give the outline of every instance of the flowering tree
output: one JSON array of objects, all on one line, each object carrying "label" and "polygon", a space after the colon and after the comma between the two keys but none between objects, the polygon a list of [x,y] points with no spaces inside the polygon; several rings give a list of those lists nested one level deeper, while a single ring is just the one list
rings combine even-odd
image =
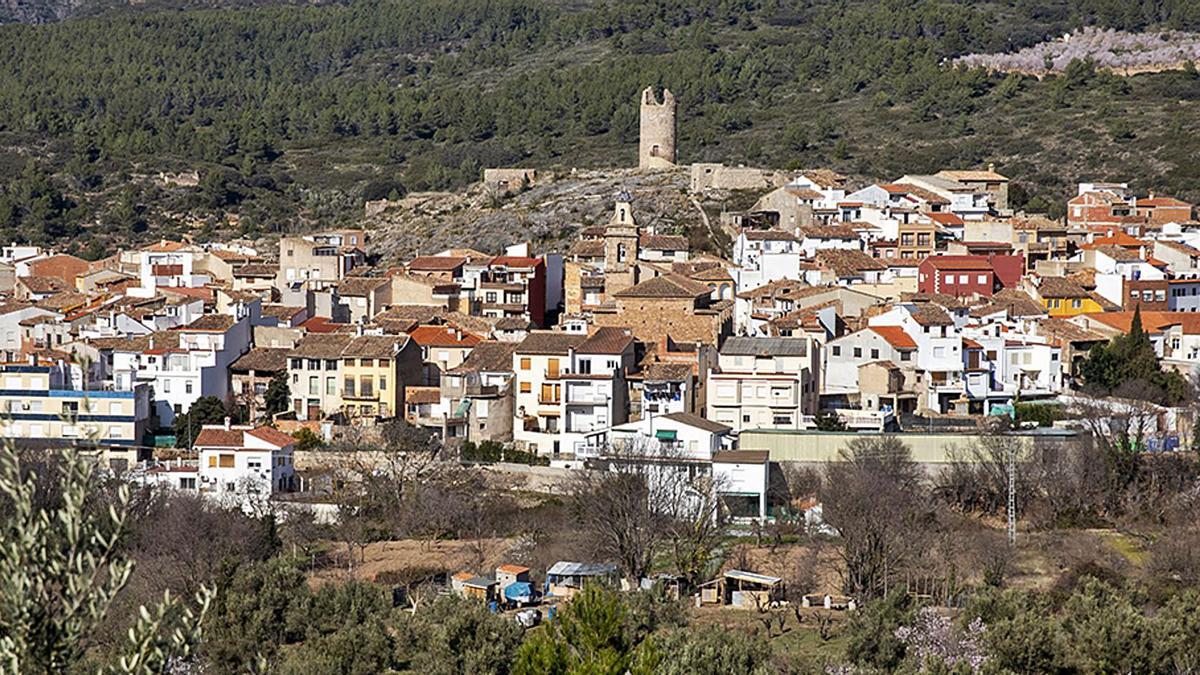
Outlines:
[{"label": "flowering tree", "polygon": [[974,673],[980,673],[987,659],[983,646],[983,637],[987,628],[980,618],[976,617],[964,628],[955,627],[949,619],[932,608],[927,607],[920,610],[913,625],[900,627],[895,632],[896,637],[905,644],[908,657],[915,661],[921,672],[926,672],[935,666],[942,665],[952,670],[964,665]]}]

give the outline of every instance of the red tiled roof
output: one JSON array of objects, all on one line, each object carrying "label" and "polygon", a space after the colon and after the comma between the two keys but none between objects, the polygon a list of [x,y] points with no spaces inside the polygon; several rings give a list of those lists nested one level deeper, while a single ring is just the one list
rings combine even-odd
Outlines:
[{"label": "red tiled roof", "polygon": [[504,265],[502,266],[517,268],[532,268],[541,263],[541,259],[532,257],[512,256],[497,256],[490,261],[490,266]]},{"label": "red tiled roof", "polygon": [[954,270],[992,270],[992,263],[984,256],[960,255],[940,255],[938,256],[929,256],[924,260],[937,269]]},{"label": "red tiled roof", "polygon": [[256,438],[279,448],[282,448],[294,443],[295,439],[291,436],[279,430],[265,426],[261,426],[247,432],[250,435]]},{"label": "red tiled roof", "polygon": [[463,265],[467,262],[467,258],[454,256],[420,256],[415,258],[407,264],[408,269],[422,271],[451,271]]},{"label": "red tiled roof", "polygon": [[483,341],[483,337],[459,329],[451,325],[436,326],[428,325],[422,325],[408,332],[410,336],[418,345],[425,346],[448,347],[472,347]]},{"label": "red tiled roof", "polygon": [[893,347],[897,349],[916,349],[918,344],[901,328],[897,326],[869,326],[868,328],[882,337]]},{"label": "red tiled roof", "polygon": [[313,317],[300,324],[301,328],[310,333],[332,333],[338,330],[343,324],[334,323],[330,319],[323,317]]}]

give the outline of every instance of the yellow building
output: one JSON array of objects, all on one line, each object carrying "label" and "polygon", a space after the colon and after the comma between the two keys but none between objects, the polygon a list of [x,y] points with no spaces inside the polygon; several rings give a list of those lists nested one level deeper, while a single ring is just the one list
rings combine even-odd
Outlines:
[{"label": "yellow building", "polygon": [[1109,308],[1100,297],[1088,291],[1075,281],[1064,277],[1042,277],[1036,286],[1037,296],[1049,315],[1055,317],[1073,317],[1081,314],[1102,312]]}]

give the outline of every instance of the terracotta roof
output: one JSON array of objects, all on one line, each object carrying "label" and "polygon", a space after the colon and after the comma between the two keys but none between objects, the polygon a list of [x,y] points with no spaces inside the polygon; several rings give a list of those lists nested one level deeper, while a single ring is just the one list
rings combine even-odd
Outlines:
[{"label": "terracotta roof", "polygon": [[16,280],[31,292],[37,294],[52,293],[68,289],[68,284],[60,278],[53,276],[27,276],[21,277]]},{"label": "terracotta roof", "polygon": [[775,230],[742,230],[741,234],[749,241],[796,241],[796,237],[792,234],[781,230]]},{"label": "terracotta roof", "polygon": [[739,450],[735,451],[725,451],[714,453],[712,461],[716,463],[731,464],[731,463],[754,464],[761,464],[769,462],[770,452],[763,450]]},{"label": "terracotta roof", "polygon": [[[1169,326],[1180,325],[1185,333],[1192,334],[1200,333],[1200,314],[1188,312],[1141,311],[1141,317],[1144,329],[1148,332],[1159,332]],[[1094,320],[1126,333],[1130,330],[1134,311],[1111,311],[1109,312],[1087,314],[1088,319]]]},{"label": "terracotta roof", "polygon": [[497,571],[508,574],[518,575],[530,572],[530,568],[517,565],[508,564],[504,564],[497,567]]},{"label": "terracotta roof", "polygon": [[391,358],[395,356],[399,347],[406,341],[396,336],[382,335],[363,335],[353,336],[342,352],[342,357],[371,358]]},{"label": "terracotta roof", "polygon": [[45,309],[57,311],[80,306],[88,302],[88,296],[74,291],[67,290],[55,293],[37,302],[35,306]]},{"label": "terracotta roof", "polygon": [[738,297],[744,299],[754,299],[774,297],[782,293],[787,290],[817,289],[817,292],[824,292],[832,289],[825,287],[814,287],[798,280],[785,278],[776,280],[755,288],[738,294]]},{"label": "terracotta roof", "polygon": [[1102,245],[1093,245],[1085,245],[1085,248],[1090,248],[1104,254],[1118,262],[1138,262],[1143,260],[1139,254],[1121,246],[1108,244]]},{"label": "terracotta roof", "polygon": [[325,334],[337,332],[340,327],[347,325],[345,324],[335,323],[328,318],[324,317],[311,317],[300,324],[300,328],[304,329],[308,334]]},{"label": "terracotta roof", "polygon": [[1008,178],[1000,174],[990,170],[945,170],[937,172],[938,174],[956,181],[983,182],[1008,182]]},{"label": "terracotta roof", "polygon": [[535,267],[542,262],[539,258],[516,256],[497,256],[490,261],[490,266],[503,266],[522,269]]},{"label": "terracotta roof", "polygon": [[1083,327],[1066,319],[1050,317],[1038,321],[1038,333],[1060,342],[1093,342],[1108,341],[1107,337],[1101,334]]},{"label": "terracotta roof", "polygon": [[306,358],[331,359],[338,359],[354,336],[343,333],[310,333],[303,336],[291,352],[294,356]]},{"label": "terracotta roof", "polygon": [[1137,199],[1136,204],[1137,207],[1147,206],[1152,207],[1191,207],[1192,205],[1184,201],[1170,197],[1153,197],[1149,198]]},{"label": "terracotta roof", "polygon": [[345,278],[338,284],[337,288],[338,294],[342,296],[359,297],[364,297],[374,292],[381,287],[390,284],[390,280],[384,277],[349,276]]},{"label": "terracotta roof", "polygon": [[713,433],[721,433],[730,431],[732,428],[727,425],[712,421],[696,415],[684,412],[677,412],[658,416],[663,418],[682,424]]},{"label": "terracotta roof", "polygon": [[260,312],[261,316],[290,321],[298,314],[306,310],[304,307],[295,307],[278,304],[262,304]]},{"label": "terracotta roof", "polygon": [[831,270],[840,278],[856,276],[861,272],[885,270],[887,266],[877,259],[861,251],[855,250],[831,249],[817,250],[813,257],[823,266]]},{"label": "terracotta roof", "polygon": [[645,234],[640,237],[639,246],[643,248],[658,250],[683,251],[687,251],[689,247],[687,238],[679,235],[655,235]]},{"label": "terracotta roof", "polygon": [[656,381],[673,382],[690,380],[693,374],[692,366],[686,363],[658,362],[643,365],[642,370],[643,381]]},{"label": "terracotta roof", "polygon": [[600,327],[585,340],[577,345],[576,352],[582,354],[602,354],[615,355],[623,353],[633,341],[632,335],[629,329],[617,327]]},{"label": "terracotta roof", "polygon": [[856,240],[860,239],[860,233],[854,228],[844,225],[834,225],[830,226],[815,226],[805,227],[800,230],[804,238],[825,239],[852,240]]},{"label": "terracotta roof", "polygon": [[573,242],[567,252],[569,256],[581,258],[603,258],[605,255],[605,246],[603,240],[591,239],[583,239]]},{"label": "terracotta roof", "polygon": [[280,448],[285,447],[294,443],[295,439],[291,436],[283,432],[268,426],[261,426],[246,432],[250,435],[260,440]]},{"label": "terracotta roof", "polygon": [[204,425],[195,439],[194,446],[198,448],[221,448],[234,449],[244,447],[243,431],[239,429],[226,429],[222,426],[216,426]]},{"label": "terracotta roof", "polygon": [[960,226],[965,224],[965,222],[959,215],[952,213],[927,213],[926,216],[935,223],[945,226]]},{"label": "terracotta roof", "polygon": [[876,333],[885,339],[892,347],[902,350],[917,349],[917,344],[901,327],[895,326],[868,326],[868,329]]},{"label": "terracotta roof", "polygon": [[846,176],[829,169],[812,169],[800,171],[800,174],[815,184],[825,188],[833,188],[840,187],[846,182]]},{"label": "terracotta roof", "polygon": [[798,356],[803,357],[807,355],[808,340],[792,337],[754,337],[732,336],[727,338],[720,350],[721,355],[766,356]]},{"label": "terracotta roof", "polygon": [[944,308],[949,309],[957,310],[966,306],[963,300],[957,297],[940,293],[929,293],[921,292],[913,293],[901,292],[901,302],[922,303],[927,302],[936,304]]},{"label": "terracotta roof", "polygon": [[406,265],[407,269],[415,271],[438,271],[445,272],[452,271],[464,265],[469,260],[465,257],[449,256],[418,256],[411,261]]},{"label": "terracotta roof", "polygon": [[983,316],[997,312],[1003,311],[1010,317],[1040,316],[1046,314],[1045,307],[1026,293],[1015,289],[1003,289],[991,297],[990,301],[971,310],[971,315],[975,317]]},{"label": "terracotta roof", "polygon": [[474,347],[462,364],[448,372],[452,374],[462,374],[474,372],[512,372],[512,356],[518,347],[518,343],[508,342],[486,341],[478,344]]},{"label": "terracotta roof", "polygon": [[918,325],[927,326],[949,326],[954,324],[953,320],[947,312],[941,307],[935,304],[929,303],[917,304],[911,314],[914,320]]},{"label": "terracotta roof", "polygon": [[516,353],[521,354],[546,355],[567,355],[572,348],[576,347],[586,339],[584,335],[551,331],[532,331],[517,346]]},{"label": "terracotta roof", "polygon": [[712,292],[707,286],[673,274],[667,274],[644,281],[614,294],[618,298],[694,298],[708,295]]},{"label": "terracotta roof", "polygon": [[528,330],[533,328],[533,323],[524,317],[518,316],[510,316],[497,319],[494,324],[494,329],[498,331],[511,331]]},{"label": "terracotta roof", "polygon": [[912,195],[928,203],[933,204],[946,205],[951,204],[949,200],[927,189],[908,183],[895,183],[881,186],[890,193],[900,193]]},{"label": "terracotta roof", "polygon": [[1041,278],[1037,286],[1040,297],[1060,299],[1065,298],[1071,299],[1088,297],[1088,291],[1075,281],[1065,277],[1047,276]]},{"label": "terracotta roof", "polygon": [[185,332],[218,332],[223,333],[233,326],[236,322],[233,316],[225,314],[206,314],[199,317],[191,323],[186,326],[174,329]]},{"label": "terracotta roof", "polygon": [[425,347],[472,347],[482,342],[483,337],[462,330],[450,325],[435,326],[429,325],[422,325],[408,332],[410,336],[418,345]]},{"label": "terracotta roof", "polygon": [[148,252],[172,252],[180,250],[190,245],[181,242],[163,239],[159,242],[139,249]]},{"label": "terracotta roof", "polygon": [[1147,241],[1132,236],[1125,232],[1118,230],[1109,233],[1104,236],[1096,237],[1089,243],[1093,245],[1114,245],[1129,248],[1140,248],[1148,245]]},{"label": "terracotta roof", "polygon": [[286,348],[278,348],[256,347],[241,356],[230,365],[230,370],[242,372],[254,371],[271,372],[277,372],[286,370],[288,356],[291,350]]},{"label": "terracotta roof", "polygon": [[278,266],[267,263],[249,263],[236,267],[233,271],[234,278],[272,278],[276,276],[278,272]]}]

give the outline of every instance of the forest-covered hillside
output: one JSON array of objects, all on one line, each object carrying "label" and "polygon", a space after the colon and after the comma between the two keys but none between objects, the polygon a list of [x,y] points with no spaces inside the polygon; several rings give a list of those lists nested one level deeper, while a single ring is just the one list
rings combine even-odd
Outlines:
[{"label": "forest-covered hillside", "polygon": [[[357,218],[363,198],[458,186],[477,179],[480,167],[517,164],[550,167],[630,165],[635,161],[637,91],[649,84],[669,86],[681,104],[680,161],[720,161],[786,167],[829,166],[855,176],[887,178],[904,173],[993,162],[1016,180],[1015,202],[1034,208],[1057,208],[1077,179],[1106,177],[1199,199],[1200,78],[1194,70],[1121,79],[1080,63],[1045,81],[948,67],[950,59],[968,53],[1013,51],[1086,24],[1129,30],[1200,28],[1200,6],[1187,0],[1007,2],[860,0],[622,0],[376,0],[338,5],[107,12],[52,24],[0,26],[0,238],[63,242],[97,256],[125,238],[188,229],[204,237],[235,231],[251,235]],[[199,189],[174,188],[146,178],[163,171],[199,170]]]}]

